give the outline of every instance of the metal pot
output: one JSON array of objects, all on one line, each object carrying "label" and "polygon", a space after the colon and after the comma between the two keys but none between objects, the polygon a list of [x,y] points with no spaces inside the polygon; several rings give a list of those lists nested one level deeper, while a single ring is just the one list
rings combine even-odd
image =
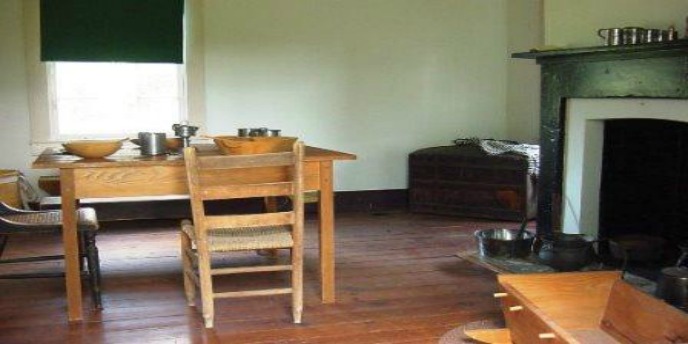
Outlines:
[{"label": "metal pot", "polygon": [[139,132],[138,136],[140,144],[140,150],[142,155],[151,155],[149,156],[157,155],[166,154],[167,151],[166,146],[166,133]]},{"label": "metal pot", "polygon": [[685,263],[688,264],[688,243],[684,243],[679,246],[683,252],[675,266],[662,269],[660,275],[655,293],[656,296],[681,309],[688,311],[688,266],[681,266]]},{"label": "metal pot", "polygon": [[534,236],[531,232],[524,231],[522,237],[517,237],[520,230],[512,229],[483,229],[475,232],[474,234],[478,242],[479,255],[491,257],[501,257],[524,258],[530,255]]},{"label": "metal pot", "polygon": [[625,262],[637,262],[650,263],[659,261],[662,256],[663,248],[666,244],[666,240],[657,236],[638,234],[626,234],[628,235],[617,236],[608,240],[610,253],[614,259]]},{"label": "metal pot", "polygon": [[533,245],[533,250],[538,261],[559,271],[577,271],[593,262],[595,258],[594,241],[589,240],[583,235],[577,234],[554,233],[544,236],[538,236]]},{"label": "metal pot", "polygon": [[194,136],[200,127],[189,125],[187,121],[183,121],[178,124],[173,124],[172,128],[176,136],[181,137],[182,139],[182,147],[190,147],[190,137]]}]

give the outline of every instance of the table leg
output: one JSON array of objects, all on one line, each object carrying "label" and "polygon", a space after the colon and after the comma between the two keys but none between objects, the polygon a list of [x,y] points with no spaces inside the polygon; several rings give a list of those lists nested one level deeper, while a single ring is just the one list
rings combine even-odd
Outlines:
[{"label": "table leg", "polygon": [[320,181],[319,214],[320,267],[321,295],[323,303],[331,303],[335,302],[335,273],[334,220],[333,165],[332,161],[321,161],[319,173]]},{"label": "table leg", "polygon": [[65,275],[68,313],[68,320],[71,322],[81,321],[83,319],[82,310],[82,303],[80,271],[79,264],[79,247],[77,235],[76,203],[75,196],[74,169],[60,169],[61,203],[63,227],[62,237],[63,241],[65,261]]}]

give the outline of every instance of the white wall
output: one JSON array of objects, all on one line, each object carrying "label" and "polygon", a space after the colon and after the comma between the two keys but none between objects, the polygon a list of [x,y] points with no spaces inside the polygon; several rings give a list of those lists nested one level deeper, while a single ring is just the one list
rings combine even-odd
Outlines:
[{"label": "white wall", "polygon": [[30,155],[29,136],[30,126],[28,104],[26,70],[24,58],[24,49],[22,15],[22,0],[1,0],[0,5],[0,120],[1,125],[0,146],[2,153],[0,157],[0,169],[18,169],[28,172],[32,159]]},{"label": "white wall", "polygon": [[[336,190],[394,189],[407,187],[406,175],[407,155],[418,148],[451,144],[452,139],[469,136],[528,139],[535,135],[537,123],[533,123],[532,112],[522,104],[507,112],[507,102],[518,102],[521,95],[531,100],[537,90],[509,81],[519,89],[507,95],[507,81],[513,72],[508,69],[509,47],[528,49],[521,36],[510,31],[512,25],[528,36],[532,5],[542,0],[235,0],[196,0],[203,8],[198,47],[205,52],[205,62],[199,63],[206,76],[193,79],[205,86],[205,102],[191,104],[195,111],[205,111],[208,134],[234,133],[238,127],[265,126],[284,129],[284,134],[301,136],[309,144],[358,154],[358,161],[337,163]],[[33,174],[46,174],[50,171],[30,171],[30,128],[21,0],[1,0],[0,10],[0,114],[4,128],[0,143],[7,153],[0,156],[0,168],[18,168]],[[519,119],[507,121],[507,113]],[[526,7],[515,6],[511,1],[519,2]]]},{"label": "white wall", "polygon": [[602,45],[602,39],[597,36],[597,30],[602,28],[635,26],[666,29],[673,24],[679,32],[679,37],[683,37],[685,26],[686,16],[688,16],[688,0],[660,0],[656,1],[636,0],[545,0],[545,44],[550,45],[568,47],[580,47]]},{"label": "white wall", "polygon": [[506,0],[437,0],[429,1],[407,0],[206,0],[205,5],[206,99],[208,132],[212,134],[235,133],[237,128],[264,126],[283,129],[284,134],[302,137],[307,144],[358,154],[358,161],[337,163],[337,190],[393,189],[407,187],[407,155],[414,150],[429,146],[450,144],[454,138],[471,136],[503,138],[506,133],[506,68],[507,54]]},{"label": "white wall", "polygon": [[[540,67],[532,60],[509,58],[508,65],[507,102],[506,106],[507,116],[507,138],[528,143],[538,143],[539,136],[540,110]],[[519,52],[525,52],[543,45],[543,0],[508,0],[507,4],[508,36],[508,55]]]}]

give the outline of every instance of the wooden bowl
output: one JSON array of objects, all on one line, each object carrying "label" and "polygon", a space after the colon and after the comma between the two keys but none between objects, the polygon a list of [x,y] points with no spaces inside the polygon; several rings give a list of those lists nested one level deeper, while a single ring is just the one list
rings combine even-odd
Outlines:
[{"label": "wooden bowl", "polygon": [[183,145],[183,141],[181,137],[172,137],[170,138],[166,138],[165,145],[168,150],[173,151],[179,150]]},{"label": "wooden bowl", "polygon": [[223,154],[234,155],[257,154],[271,153],[291,151],[297,139],[296,137],[249,137],[227,136],[217,136],[212,139]]},{"label": "wooden bowl", "polygon": [[120,149],[124,140],[76,140],[63,143],[63,146],[68,153],[84,158],[91,159],[102,158],[111,155]]}]

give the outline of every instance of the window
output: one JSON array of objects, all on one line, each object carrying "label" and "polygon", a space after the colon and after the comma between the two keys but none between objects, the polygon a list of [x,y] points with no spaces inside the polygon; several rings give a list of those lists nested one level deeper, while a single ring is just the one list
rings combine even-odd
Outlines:
[{"label": "window", "polygon": [[186,119],[185,88],[183,66],[176,64],[150,63],[66,62],[55,62],[48,65],[48,84],[50,131],[51,140],[56,141],[74,138],[95,138],[133,136],[139,131],[170,132],[172,124]]},{"label": "window", "polygon": [[[78,138],[113,138],[133,137],[140,131],[156,131],[172,133],[171,124],[186,120],[204,132],[205,112],[205,90],[204,83],[202,22],[199,18],[202,12],[202,0],[185,0],[184,64],[172,61],[118,59],[109,57],[103,62],[80,60],[70,62],[56,61],[42,61],[40,1],[22,1],[28,84],[31,133],[31,155],[41,154],[47,148],[59,148],[62,141]],[[133,99],[116,101],[111,99],[97,105],[95,100],[88,101],[89,97],[99,94],[125,93],[134,89],[156,92],[141,92]],[[102,93],[102,88],[124,83],[122,76],[132,73],[137,81],[126,81],[130,86]],[[134,68],[137,72],[113,71],[118,66],[124,69]],[[111,4],[126,2],[107,0]],[[159,67],[167,72],[154,71]],[[134,101],[138,106],[127,103]],[[165,106],[163,99],[169,101]],[[73,83],[69,87],[64,83]]]}]

